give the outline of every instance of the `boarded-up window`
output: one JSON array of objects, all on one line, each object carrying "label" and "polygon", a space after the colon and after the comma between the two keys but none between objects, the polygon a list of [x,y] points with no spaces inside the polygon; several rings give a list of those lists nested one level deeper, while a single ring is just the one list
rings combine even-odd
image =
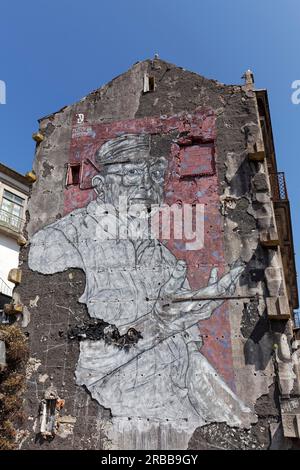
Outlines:
[{"label": "boarded-up window", "polygon": [[180,152],[180,177],[205,176],[211,176],[215,174],[214,152],[214,148],[213,144],[199,144],[183,147]]}]

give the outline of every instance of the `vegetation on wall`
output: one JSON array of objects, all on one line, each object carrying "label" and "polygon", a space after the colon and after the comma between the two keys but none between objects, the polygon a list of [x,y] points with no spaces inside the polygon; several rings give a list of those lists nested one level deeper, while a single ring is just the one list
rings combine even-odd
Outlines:
[{"label": "vegetation on wall", "polygon": [[16,445],[16,430],[22,423],[24,419],[22,408],[23,400],[22,396],[25,385],[25,367],[28,357],[28,342],[26,337],[21,330],[16,324],[10,325],[0,325],[0,339],[6,342],[6,358],[7,366],[4,370],[0,372],[0,450],[4,450],[15,449]]}]

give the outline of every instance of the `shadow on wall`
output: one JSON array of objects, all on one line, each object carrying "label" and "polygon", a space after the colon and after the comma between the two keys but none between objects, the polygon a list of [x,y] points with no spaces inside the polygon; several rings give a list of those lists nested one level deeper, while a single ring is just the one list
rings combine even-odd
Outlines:
[{"label": "shadow on wall", "polygon": [[[265,370],[273,354],[273,346],[274,340],[266,308],[261,315],[259,309],[259,297],[257,296],[244,303],[241,325],[241,332],[246,341],[244,345],[244,355],[246,365],[254,365],[256,370]],[[268,265],[268,253],[265,252],[265,249],[258,245],[252,257],[248,262],[240,282],[250,288],[257,288],[257,282],[265,282],[264,266]],[[263,290],[267,290],[266,285]]]}]

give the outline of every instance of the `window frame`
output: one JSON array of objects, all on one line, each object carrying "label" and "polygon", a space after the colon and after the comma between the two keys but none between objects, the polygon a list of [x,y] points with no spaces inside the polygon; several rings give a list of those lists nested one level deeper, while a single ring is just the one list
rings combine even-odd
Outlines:
[{"label": "window frame", "polygon": [[[75,162],[71,163],[68,163],[67,166],[66,178],[65,185],[66,187],[73,186],[80,186],[82,182],[82,180],[83,166],[81,162]],[[74,182],[73,179],[72,167],[73,168],[74,168],[77,167],[79,168],[78,177],[78,182]]]}]

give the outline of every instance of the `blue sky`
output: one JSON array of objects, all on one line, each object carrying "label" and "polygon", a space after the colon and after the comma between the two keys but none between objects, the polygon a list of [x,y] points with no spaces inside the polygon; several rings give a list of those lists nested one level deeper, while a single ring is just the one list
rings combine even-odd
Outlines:
[{"label": "blue sky", "polygon": [[278,164],[278,168],[286,173],[294,227],[295,249],[300,267],[300,220],[298,216],[300,206],[299,189],[300,185],[299,142],[300,106],[291,103],[291,82],[300,79],[299,52],[300,46],[300,0],[219,0],[152,0],[148,3],[137,0],[86,0],[82,2],[75,0],[0,0],[0,80],[5,80],[7,88],[7,105],[0,105],[0,161],[23,173],[31,169],[34,152],[34,143],[30,137],[37,128],[37,119],[79,99],[129,68],[135,61],[152,58],[156,52],[161,58],[207,77],[216,79],[227,84],[242,83],[241,76],[247,68],[254,70],[256,87],[268,89]]}]

